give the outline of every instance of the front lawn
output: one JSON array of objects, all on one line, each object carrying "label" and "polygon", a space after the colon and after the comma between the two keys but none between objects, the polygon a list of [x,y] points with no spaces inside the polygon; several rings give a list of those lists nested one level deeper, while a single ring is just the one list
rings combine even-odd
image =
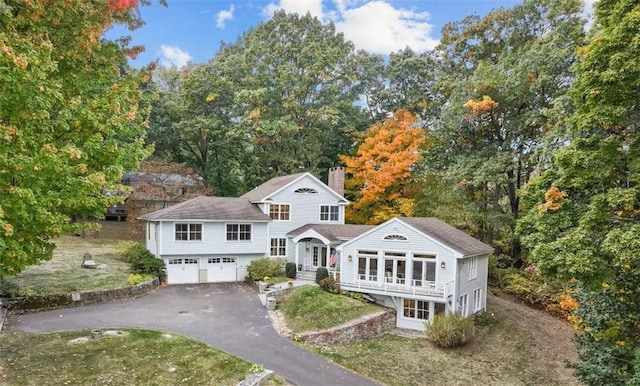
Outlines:
[{"label": "front lawn", "polygon": [[[124,329],[122,334],[93,339],[89,330],[70,331],[45,334],[0,334],[0,384],[21,385],[226,385],[235,385],[253,371],[260,371],[260,367],[194,340],[182,336],[154,331]],[[269,381],[268,385],[285,384],[277,378]]]},{"label": "front lawn", "polygon": [[[76,291],[88,291],[128,286],[129,264],[116,259],[114,253],[119,240],[90,237],[63,236],[54,240],[56,246],[54,250],[52,259],[27,268],[20,274],[14,277],[4,277],[4,283],[0,283],[0,295],[17,296],[66,293]],[[83,268],[81,264],[85,253],[91,254],[95,264],[105,264],[105,268],[99,269]]]},{"label": "front lawn", "polygon": [[387,335],[362,342],[329,347],[304,345],[309,349],[351,370],[390,386],[449,385],[580,385],[578,381],[565,366],[565,361],[575,359],[575,350],[571,343],[572,329],[570,325],[539,310],[529,309],[523,305],[492,297],[489,305],[490,313],[482,319],[485,323],[476,324],[476,338],[465,346],[453,349],[438,349],[422,338],[415,339],[393,335]]},{"label": "front lawn", "polygon": [[337,326],[360,317],[380,311],[379,307],[341,295],[331,294],[315,286],[302,286],[293,289],[282,301],[278,303],[278,308],[284,316],[288,328],[295,333],[322,330]]}]

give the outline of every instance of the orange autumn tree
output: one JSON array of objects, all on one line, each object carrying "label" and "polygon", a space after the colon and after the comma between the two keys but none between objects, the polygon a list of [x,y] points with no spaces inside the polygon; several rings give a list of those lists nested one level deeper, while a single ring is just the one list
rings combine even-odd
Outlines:
[{"label": "orange autumn tree", "polygon": [[346,165],[346,172],[349,177],[346,181],[346,187],[351,196],[353,202],[347,209],[346,216],[349,223],[377,224],[396,216],[413,216],[414,199],[411,190],[412,166],[421,158],[421,148],[426,142],[423,130],[416,125],[417,118],[406,110],[400,109],[390,118],[381,123],[377,123],[369,128],[358,148],[355,156],[340,156],[341,161]]}]

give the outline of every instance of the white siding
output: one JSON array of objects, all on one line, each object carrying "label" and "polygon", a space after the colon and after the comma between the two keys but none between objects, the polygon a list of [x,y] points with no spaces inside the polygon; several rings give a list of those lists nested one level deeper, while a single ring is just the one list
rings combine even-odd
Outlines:
[{"label": "white siding", "polygon": [[482,310],[486,309],[487,275],[488,277],[488,256],[476,256],[477,266],[477,274],[475,278],[469,278],[469,265],[472,258],[465,258],[458,261],[459,280],[456,284],[456,292],[457,290],[456,303],[461,295],[468,294],[469,314],[473,314],[473,294],[476,289],[481,289],[482,295]]},{"label": "white siding", "polygon": [[146,247],[149,251],[151,253],[157,257],[158,255],[158,251],[157,228],[157,223],[153,222],[146,222]]},{"label": "white siding", "polygon": [[[252,223],[252,232],[251,241],[226,241],[226,222],[204,222],[202,229],[202,241],[175,241],[175,229],[174,222],[160,222],[161,226],[160,230],[163,243],[162,255],[173,255],[177,256],[192,255],[228,255],[247,254],[251,253],[264,255],[266,252],[265,247],[267,244],[267,223]],[[188,221],[177,221],[183,223]],[[197,221],[192,221],[191,223],[197,223]]]},{"label": "white siding", "polygon": [[[290,219],[287,221],[271,221],[269,227],[269,238],[284,238],[287,233],[306,224],[312,223],[316,224],[321,223],[320,218],[320,205],[338,205],[339,209],[339,220],[323,222],[322,223],[344,224],[344,202],[333,192],[325,185],[308,176],[300,179],[276,194],[270,197],[272,202],[276,204],[290,204]],[[287,250],[287,261],[294,261],[295,257],[295,250],[292,242],[288,239]],[[301,188],[311,188],[317,190],[318,194],[310,193],[294,193],[295,190]],[[269,213],[268,206],[262,209],[268,214]]]},{"label": "white siding", "polygon": [[[407,252],[407,260],[414,254],[430,254],[436,256],[436,282],[443,284],[455,280],[455,259],[454,254],[451,250],[398,222],[393,222],[374,229],[374,231],[347,245],[341,253],[341,278],[346,278],[350,281],[355,281],[357,277],[357,251],[362,250],[395,252]],[[406,236],[408,241],[384,240],[387,234],[398,234]],[[383,255],[379,252],[378,271],[378,276],[384,275]],[[411,265],[407,263],[407,270],[411,271]],[[441,268],[441,262],[445,262],[445,268]],[[348,262],[348,256],[352,256],[352,260]]]}]

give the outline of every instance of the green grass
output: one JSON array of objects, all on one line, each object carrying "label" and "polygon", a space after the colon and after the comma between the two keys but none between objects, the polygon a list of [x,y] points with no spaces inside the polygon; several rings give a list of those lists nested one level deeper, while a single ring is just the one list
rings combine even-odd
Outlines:
[{"label": "green grass", "polygon": [[[0,291],[8,295],[17,296],[66,293],[74,291],[88,291],[128,286],[129,264],[116,259],[114,254],[118,240],[91,237],[83,238],[71,236],[64,236],[54,240],[56,247],[53,253],[53,258],[38,265],[31,266],[15,277],[6,277]],[[96,264],[107,264],[105,269],[90,269],[81,267],[84,253],[90,253]]]},{"label": "green grass", "polygon": [[[84,343],[70,343],[74,339],[91,336],[89,329],[45,334],[0,334],[0,384],[19,385],[173,385],[181,384],[235,385],[250,373],[252,364],[248,362],[194,340],[178,335],[145,330],[124,330],[124,336],[105,336],[100,339],[90,339]],[[284,384],[276,379],[271,384]]]},{"label": "green grass", "polygon": [[288,328],[294,333],[327,329],[375,312],[381,310],[377,306],[352,299],[346,296],[330,294],[315,286],[302,286],[293,289],[278,305],[278,309],[283,313]]},{"label": "green grass", "polygon": [[528,331],[520,323],[507,314],[511,311],[495,310],[495,316],[483,318],[481,323],[476,324],[476,335],[473,341],[465,346],[451,349],[439,349],[423,338],[415,339],[393,335],[387,335],[362,342],[337,346],[304,346],[308,349],[351,370],[390,386],[433,385],[539,385],[555,384],[574,385],[579,384],[560,363],[553,359],[550,350],[554,347],[539,347]]}]

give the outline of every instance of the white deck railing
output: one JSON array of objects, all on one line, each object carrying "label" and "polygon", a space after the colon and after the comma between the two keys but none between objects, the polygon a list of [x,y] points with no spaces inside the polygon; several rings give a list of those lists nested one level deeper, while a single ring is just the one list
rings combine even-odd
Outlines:
[{"label": "white deck railing", "polygon": [[447,298],[453,292],[453,282],[441,283],[431,281],[419,280],[410,280],[408,284],[404,278],[390,278],[392,277],[383,278],[371,275],[358,275],[358,280],[354,281],[350,281],[343,277],[340,278],[340,285],[344,290],[355,289],[365,292],[371,290],[391,295],[396,294],[402,294],[419,295],[443,298]]}]

